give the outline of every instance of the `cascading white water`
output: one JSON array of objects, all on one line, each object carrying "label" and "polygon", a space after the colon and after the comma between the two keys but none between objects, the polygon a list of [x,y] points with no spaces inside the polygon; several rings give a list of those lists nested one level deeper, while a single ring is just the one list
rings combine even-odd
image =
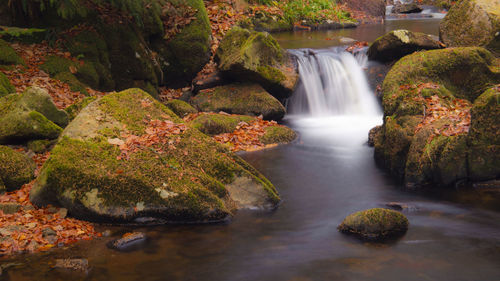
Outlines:
[{"label": "cascading white water", "polygon": [[336,49],[320,50],[315,50],[304,49],[300,50],[291,50],[291,53],[297,57],[298,66],[300,77],[300,86],[289,101],[288,108],[291,115],[327,116],[338,115],[380,115],[380,110],[374,95],[369,86],[362,68],[367,63],[367,58],[365,53],[361,52],[354,56],[347,52]]}]

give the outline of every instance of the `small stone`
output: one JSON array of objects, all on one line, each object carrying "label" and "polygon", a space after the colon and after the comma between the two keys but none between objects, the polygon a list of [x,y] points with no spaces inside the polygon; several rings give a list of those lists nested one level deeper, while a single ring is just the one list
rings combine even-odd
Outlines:
[{"label": "small stone", "polygon": [[78,271],[82,271],[87,272],[89,269],[89,264],[87,259],[57,259],[54,268],[66,269]]},{"label": "small stone", "polygon": [[32,205],[24,205],[26,206],[22,206],[23,211],[30,211],[35,210],[35,207]]},{"label": "small stone", "polygon": [[134,232],[130,233],[127,233],[123,235],[120,239],[116,240],[111,243],[111,247],[119,250],[123,250],[131,246],[145,241],[146,237],[145,233],[141,232]]},{"label": "small stone", "polygon": [[112,234],[111,230],[108,229],[104,231],[103,230],[102,235],[104,237],[110,237]]},{"label": "small stone", "polygon": [[60,209],[59,209],[57,213],[59,216],[59,217],[63,219],[66,218],[68,211],[66,208],[62,208]]},{"label": "small stone", "polygon": [[35,228],[37,225],[37,223],[33,222],[26,224],[26,226],[28,229]]},{"label": "small stone", "polygon": [[390,203],[386,203],[385,205],[390,208],[399,211],[414,211],[418,209],[416,206],[409,205],[405,203],[399,202],[388,202]]},{"label": "small stone", "polygon": [[21,205],[16,203],[4,203],[0,204],[0,210],[5,214],[13,214],[17,212],[18,212],[21,207]]},{"label": "small stone", "polygon": [[47,212],[52,213],[50,214],[54,214],[58,212],[59,210],[58,208],[54,207],[49,207],[48,209],[47,207]]},{"label": "small stone", "polygon": [[45,239],[46,238],[49,236],[57,236],[57,232],[52,229],[53,228],[47,227],[42,230],[42,235]]},{"label": "small stone", "polygon": [[37,250],[40,246],[40,244],[33,240],[28,244],[28,245],[26,249],[27,249],[28,252],[32,253],[37,251]]}]

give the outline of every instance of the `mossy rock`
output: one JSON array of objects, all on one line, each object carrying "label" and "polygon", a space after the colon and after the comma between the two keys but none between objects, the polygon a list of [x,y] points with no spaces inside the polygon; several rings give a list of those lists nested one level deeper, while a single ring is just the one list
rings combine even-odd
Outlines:
[{"label": "mossy rock", "polygon": [[45,58],[45,62],[40,65],[40,69],[42,70],[51,76],[55,76],[58,74],[66,72],[70,72],[73,67],[75,71],[75,73],[78,66],[78,64],[70,59],[63,57],[54,55],[50,55]]},{"label": "mossy rock", "polygon": [[42,153],[50,150],[50,148],[57,142],[54,140],[32,140],[34,141],[29,141],[27,144],[28,149],[34,152],[35,153]]},{"label": "mossy rock", "polygon": [[206,114],[202,114],[191,121],[191,125],[205,134],[212,136],[221,134],[226,133],[231,133],[236,130],[237,127],[240,122],[245,122],[249,123],[257,119],[254,117],[242,115],[232,115],[224,114],[208,113]]},{"label": "mossy rock", "polygon": [[2,73],[0,71],[0,97],[5,96],[7,95],[15,92],[15,88],[14,87],[10,82],[8,78]]},{"label": "mossy rock", "polygon": [[211,52],[210,48],[211,38],[211,29],[209,20],[203,0],[189,0],[185,1],[177,0],[167,0],[175,6],[186,5],[197,10],[195,15],[195,19],[181,29],[174,37],[167,40],[163,39],[163,34],[157,38],[153,38],[151,45],[152,48],[159,56],[161,68],[164,74],[166,84],[172,87],[181,87],[189,84],[196,75],[210,59]]},{"label": "mossy rock", "polygon": [[246,29],[253,30],[261,32],[266,32],[273,33],[271,32],[289,31],[293,30],[293,25],[282,17],[278,15],[273,15],[262,12],[257,11],[254,17],[249,17],[243,20],[238,23],[239,26]]},{"label": "mossy rock", "polygon": [[62,72],[52,77],[55,79],[65,83],[69,86],[70,90],[74,92],[79,92],[84,95],[89,95],[88,91],[87,90],[87,85],[86,85],[79,81],[76,77],[76,76],[69,72]]},{"label": "mossy rock", "polygon": [[23,60],[7,42],[1,39],[0,40],[0,65],[11,65],[24,64]]},{"label": "mossy rock", "polygon": [[65,109],[65,110],[68,115],[69,121],[71,121],[78,115],[80,111],[93,101],[97,99],[97,97],[93,96],[89,97],[86,97],[82,100],[79,102],[73,104]]},{"label": "mossy rock", "polygon": [[43,29],[35,28],[29,28],[9,27],[0,27],[0,37],[4,40],[12,42],[19,42],[27,44],[41,43],[47,36],[47,30]]},{"label": "mossy rock", "polygon": [[365,240],[374,240],[378,241],[390,238],[394,238],[405,234],[409,225],[408,219],[404,215],[399,212],[392,210],[380,208],[375,208],[354,213],[347,216],[344,220],[338,227],[341,232],[354,235]]},{"label": "mossy rock", "polygon": [[422,33],[405,30],[394,30],[377,39],[370,47],[367,54],[369,59],[376,60],[384,62],[388,62],[400,59],[400,58],[417,51],[437,49],[443,48],[442,44],[438,41],[434,40],[432,36]]},{"label": "mossy rock", "polygon": [[86,220],[112,222],[131,222],[150,217],[162,222],[207,222],[224,220],[237,209],[249,207],[274,207],[280,199],[273,185],[253,168],[241,159],[196,129],[186,124],[186,130],[177,135],[166,136],[165,142],[149,146],[140,146],[123,157],[118,144],[126,140],[121,137],[125,134],[140,136],[148,132],[146,120],[168,120],[180,125],[183,121],[169,109],[140,89],[130,89],[125,91],[108,95],[93,102],[83,109],[65,130],[52,152],[50,158],[43,167],[30,195],[30,200],[37,205],[55,204],[67,208],[71,215]]},{"label": "mossy rock", "polygon": [[24,154],[16,151],[6,146],[0,145],[0,194],[2,191],[2,186],[4,187],[4,191],[10,191],[18,189],[23,185],[29,182],[35,178],[34,173],[36,166],[33,160],[28,157]]},{"label": "mossy rock", "polygon": [[269,93],[278,98],[286,98],[291,95],[298,81],[298,75],[286,51],[281,48],[276,40],[269,33],[251,31],[237,27],[233,27],[225,36],[221,42],[216,54],[215,59],[218,63],[218,68],[223,74],[231,79],[244,82],[251,81],[261,84]]},{"label": "mossy rock", "polygon": [[471,110],[471,126],[469,131],[468,140],[470,147],[470,153],[468,159],[470,178],[476,181],[481,181],[500,178],[500,125],[500,89],[496,86],[484,92],[475,102]]},{"label": "mossy rock", "polygon": [[[448,46],[454,47],[461,46],[485,46],[494,40],[499,40],[498,33],[500,30],[500,0],[462,0],[452,6],[445,17],[440,24],[440,39]],[[496,53],[500,52],[497,48]]]},{"label": "mossy rock", "polygon": [[34,87],[28,89],[21,94],[13,94],[0,98],[0,143],[7,143],[37,139],[53,139],[58,137],[62,130],[61,128],[67,125],[68,121],[68,117],[65,111],[57,109],[48,93],[44,90],[39,88]]},{"label": "mossy rock", "polygon": [[193,114],[198,112],[195,108],[188,103],[178,99],[174,99],[169,101],[165,103],[166,107],[167,107],[180,117],[182,118],[190,114]]},{"label": "mossy rock", "polygon": [[204,112],[218,112],[222,111],[227,113],[244,115],[257,116],[262,115],[265,120],[281,120],[284,116],[286,111],[283,105],[275,98],[257,84],[250,84],[236,83],[200,91],[199,94],[192,98],[190,101],[195,107]]},{"label": "mossy rock", "polygon": [[295,132],[291,129],[285,126],[279,125],[275,125],[277,126],[272,126],[264,128],[265,132],[264,134],[260,139],[260,141],[265,144],[282,144],[289,143],[296,139],[297,136]]},{"label": "mossy rock", "polygon": [[[488,124],[484,127],[478,128],[478,132],[484,132],[487,141],[475,147],[472,140],[476,138],[474,125],[470,127],[473,137],[468,136],[466,131],[453,136],[434,133],[446,131],[447,127],[457,125],[462,121],[444,117],[437,121],[418,127],[426,113],[426,98],[433,97],[443,106],[451,106],[458,98],[462,107],[469,108],[488,87],[500,83],[500,71],[497,60],[486,49],[474,47],[465,47],[419,52],[406,56],[395,64],[384,80],[383,87],[384,124],[375,142],[375,158],[395,175],[403,179],[408,187],[416,187],[424,185],[435,185],[448,186],[460,180],[495,179],[491,172],[488,177],[474,177],[472,172],[471,155],[484,152],[493,155],[497,149],[489,127],[496,133],[492,120],[499,120],[494,113],[489,122],[484,121],[478,122],[479,115],[472,114],[472,124]],[[482,156],[478,158],[478,169],[494,171],[492,162]],[[471,152],[473,147],[481,152]]]}]

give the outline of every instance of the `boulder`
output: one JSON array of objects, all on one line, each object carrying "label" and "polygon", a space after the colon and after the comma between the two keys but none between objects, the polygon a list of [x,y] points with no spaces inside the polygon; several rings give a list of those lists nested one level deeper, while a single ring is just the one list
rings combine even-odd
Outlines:
[{"label": "boulder", "polygon": [[488,46],[498,54],[500,51],[500,11],[500,0],[462,0],[452,6],[445,17],[441,22],[439,31],[441,41],[450,47],[465,46]]},{"label": "boulder", "polygon": [[[494,89],[490,90],[489,95],[483,94],[485,88],[500,83],[500,73],[497,60],[486,49],[473,47],[418,52],[405,57],[396,63],[385,78],[382,89],[383,93],[384,123],[373,139],[376,159],[394,174],[404,179],[407,187],[418,187],[424,185],[450,185],[462,180],[480,180],[495,179],[498,173],[498,161],[494,159],[498,153],[498,132],[494,124],[498,118],[498,111],[493,108],[498,100],[490,96]],[[483,176],[477,176],[473,170],[484,172]],[[487,111],[480,111],[485,104],[489,105]],[[490,102],[484,103],[484,97],[490,97]],[[472,119],[470,129],[467,124]],[[468,112],[473,107],[471,116]]]},{"label": "boulder", "polygon": [[397,2],[399,3],[395,3],[393,7],[391,12],[395,14],[402,14],[419,13],[423,10],[418,4],[414,3],[403,3]]},{"label": "boulder", "polygon": [[389,62],[397,60],[407,55],[417,51],[426,50],[439,49],[444,47],[443,44],[436,40],[430,35],[422,33],[405,30],[394,30],[377,39],[370,47],[367,54],[369,59],[384,62]]},{"label": "boulder", "polygon": [[89,96],[91,97],[86,97],[82,100],[71,105],[66,108],[65,109],[65,110],[68,115],[69,121],[72,121],[80,112],[85,107],[92,102],[98,98],[95,96]]},{"label": "boulder", "polygon": [[52,151],[50,159],[44,165],[30,195],[30,200],[37,205],[55,204],[65,207],[72,216],[90,221],[120,222],[147,221],[151,218],[163,222],[207,222],[224,220],[238,208],[259,207],[274,207],[280,200],[273,185],[250,165],[196,129],[186,124],[170,110],[140,89],[130,89],[125,91],[108,95],[93,102],[83,109],[64,131],[57,144]]},{"label": "boulder", "polygon": [[392,210],[380,208],[375,208],[357,212],[349,215],[348,215],[338,227],[338,230],[344,233],[351,234],[365,240],[375,240],[377,241],[389,238],[394,238],[403,235],[407,231],[409,224],[408,220],[404,215],[399,212]]},{"label": "boulder", "polygon": [[171,110],[178,116],[182,118],[190,114],[193,114],[198,112],[195,108],[188,103],[184,101],[178,99],[174,99],[169,101],[165,103],[166,107],[167,107]]},{"label": "boulder", "polygon": [[21,152],[18,152],[6,146],[0,146],[0,193],[3,191],[11,191],[19,188],[23,185],[29,182],[34,179],[34,175],[35,165],[34,161]]},{"label": "boulder", "polygon": [[251,31],[237,27],[235,27],[228,32],[221,42],[216,54],[215,59],[218,63],[219,70],[227,77],[238,81],[250,81],[258,83],[274,96],[279,99],[286,98],[291,95],[298,81],[298,74],[286,51],[281,48],[276,40],[269,33]]},{"label": "boulder", "polygon": [[272,96],[261,87],[256,84],[236,83],[200,91],[201,92],[189,101],[202,112],[218,112],[222,111],[231,114],[237,114],[254,116],[258,116],[262,115],[265,120],[281,120],[284,116],[286,111],[283,105],[277,99]]},{"label": "boulder", "polygon": [[226,133],[230,133],[236,130],[237,127],[240,122],[246,122],[248,123],[257,119],[254,117],[243,115],[215,114],[217,113],[208,113],[206,114],[202,114],[197,117],[191,121],[191,125],[199,130],[205,134],[212,136],[221,134]]},{"label": "boulder", "polygon": [[15,92],[15,88],[14,87],[10,82],[8,78],[2,73],[0,71],[0,97],[2,97]]},{"label": "boulder", "polygon": [[360,11],[372,16],[385,18],[386,10],[386,1],[384,0],[341,0],[340,3],[345,4],[346,4],[349,9],[356,11]]},{"label": "boulder", "polygon": [[285,126],[279,125],[275,125],[277,126],[272,126],[264,128],[264,135],[260,137],[260,141],[265,144],[284,144],[289,143],[296,139],[297,138],[297,134],[291,129]]},{"label": "boulder", "polygon": [[0,65],[11,65],[24,64],[23,60],[7,42],[1,39],[0,40]]},{"label": "boulder", "polygon": [[45,89],[35,87],[26,89],[22,94],[13,94],[0,98],[0,143],[8,143],[20,141],[25,141],[37,139],[56,139],[62,131],[61,127],[67,126],[68,121],[68,117],[65,111],[57,109],[50,96]]}]

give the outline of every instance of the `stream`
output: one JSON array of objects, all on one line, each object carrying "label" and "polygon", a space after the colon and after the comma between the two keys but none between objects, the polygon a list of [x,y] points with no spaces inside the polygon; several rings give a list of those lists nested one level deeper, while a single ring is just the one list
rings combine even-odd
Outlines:
[{"label": "stream", "polygon": [[[307,105],[296,105],[284,122],[298,132],[300,137],[296,142],[267,150],[240,154],[243,158],[264,174],[276,187],[282,198],[282,204],[274,211],[249,210],[238,212],[231,222],[207,225],[174,225],[143,228],[98,226],[101,230],[111,229],[113,237],[81,242],[64,249],[57,249],[49,253],[21,256],[1,263],[23,263],[9,268],[0,278],[7,281],[44,280],[155,281],[160,280],[278,280],[301,281],[326,280],[500,280],[500,213],[497,205],[488,207],[488,201],[471,204],[459,198],[471,198],[469,193],[452,192],[427,193],[408,191],[374,163],[373,150],[366,143],[369,128],[382,123],[381,110],[373,95],[373,90],[366,84],[360,97],[375,100],[359,112],[358,99],[351,101],[350,112],[325,109],[321,115],[311,114]],[[389,202],[402,202],[409,207],[403,211],[410,221],[409,231],[400,239],[387,244],[365,243],[337,231],[336,226],[350,213],[368,208],[383,207]],[[437,35],[439,20],[434,19],[416,20],[393,20],[379,25],[361,26],[355,29],[311,32],[279,33],[275,36],[283,47],[296,50],[305,48],[326,49],[341,45],[337,37],[349,37],[358,40],[371,41],[391,30],[401,28]],[[144,231],[149,237],[146,243],[128,252],[118,252],[105,246],[107,242],[129,231]],[[87,274],[50,269],[55,258],[87,258],[92,268]],[[355,75],[350,83],[356,86],[368,82]],[[328,102],[318,101],[318,106],[328,106]]]}]

